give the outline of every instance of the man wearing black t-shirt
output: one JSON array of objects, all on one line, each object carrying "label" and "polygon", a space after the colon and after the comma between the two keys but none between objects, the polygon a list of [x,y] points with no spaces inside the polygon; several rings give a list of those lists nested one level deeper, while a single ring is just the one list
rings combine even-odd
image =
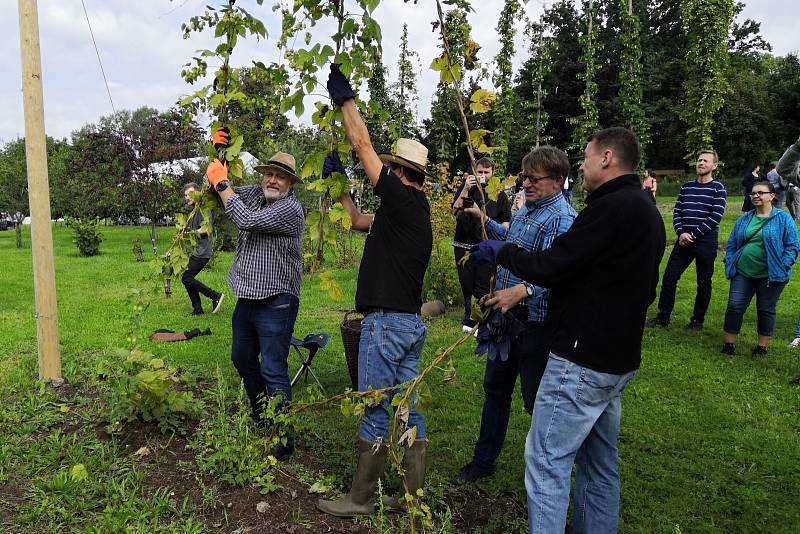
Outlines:
[{"label": "man wearing black t-shirt", "polygon": [[[430,259],[433,240],[428,199],[422,189],[426,174],[427,148],[412,139],[399,139],[393,153],[378,155],[372,146],[368,132],[354,101],[355,94],[337,65],[332,65],[327,87],[334,102],[341,107],[346,134],[382,204],[374,215],[360,213],[346,192],[339,199],[350,217],[353,229],[368,232],[358,276],[356,295],[356,309],[364,314],[359,351],[358,390],[386,388],[404,383],[418,376],[418,364],[427,331],[420,315],[423,278]],[[370,514],[374,511],[377,482],[383,472],[388,449],[391,395],[377,406],[366,408],[358,434],[358,465],[350,492],[338,500],[318,500],[317,507],[323,512],[342,517]],[[407,429],[398,429],[402,435],[408,429],[415,428],[415,437],[409,439],[403,460],[404,475],[402,495],[407,492],[414,496],[422,487],[425,474],[427,441],[424,418],[412,405],[408,411]],[[325,160],[323,176],[336,172],[345,173],[337,153],[333,152]],[[403,509],[405,501],[397,496],[385,500],[384,505],[391,509]]]},{"label": "man wearing black t-shirt", "polygon": [[476,176],[466,175],[452,205],[456,219],[456,225],[454,237],[454,254],[458,276],[464,300],[464,315],[462,321],[462,329],[468,333],[476,324],[471,318],[472,297],[479,299],[489,292],[489,281],[494,269],[487,265],[463,264],[461,260],[468,250],[464,245],[474,245],[483,240],[483,234],[481,220],[471,216],[463,210],[474,206],[485,207],[487,217],[508,228],[511,218],[511,205],[506,194],[502,191],[498,194],[497,201],[491,201],[485,191],[486,184],[493,175],[495,164],[489,157],[483,157],[476,162]]}]

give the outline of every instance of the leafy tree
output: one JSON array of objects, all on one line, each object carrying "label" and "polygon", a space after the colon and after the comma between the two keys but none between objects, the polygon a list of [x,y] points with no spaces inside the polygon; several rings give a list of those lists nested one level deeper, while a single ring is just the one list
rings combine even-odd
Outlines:
[{"label": "leafy tree", "polygon": [[[0,151],[0,212],[6,212],[14,218],[16,234],[16,245],[19,249],[23,246],[21,229],[23,219],[30,214],[25,145],[25,138],[19,138],[5,144]],[[48,163],[48,180],[50,187],[51,205],[58,205],[60,201],[61,187],[66,169],[65,162],[65,155],[69,152],[70,148],[66,141],[46,137],[46,147]],[[60,217],[61,213],[57,210],[51,209],[51,216]],[[53,192],[58,191],[58,196]]]}]

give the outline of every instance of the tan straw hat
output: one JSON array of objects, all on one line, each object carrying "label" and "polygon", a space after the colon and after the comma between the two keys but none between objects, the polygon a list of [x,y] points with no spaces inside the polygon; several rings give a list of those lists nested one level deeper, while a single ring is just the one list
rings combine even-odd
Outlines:
[{"label": "tan straw hat", "polygon": [[406,138],[399,138],[392,153],[383,153],[378,155],[381,161],[385,163],[393,162],[397,164],[417,171],[429,176],[431,176],[426,169],[428,162],[427,156],[429,150],[423,145],[417,141]]},{"label": "tan straw hat", "polygon": [[291,177],[294,182],[300,181],[301,179],[296,173],[296,162],[293,156],[284,152],[276,152],[265,164],[253,166],[255,171],[263,174],[267,169],[275,169],[283,172]]}]

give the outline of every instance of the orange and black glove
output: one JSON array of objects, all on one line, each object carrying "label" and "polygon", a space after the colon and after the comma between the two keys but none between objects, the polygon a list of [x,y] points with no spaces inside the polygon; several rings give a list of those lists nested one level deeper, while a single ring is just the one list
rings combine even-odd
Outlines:
[{"label": "orange and black glove", "polygon": [[226,127],[219,127],[214,133],[212,137],[212,141],[214,148],[218,150],[222,148],[226,148],[229,144],[230,140],[230,130]]},{"label": "orange and black glove", "polygon": [[228,170],[225,164],[221,163],[219,159],[214,159],[207,169],[206,175],[208,180],[212,187],[217,188],[217,186],[220,182],[228,180]]}]

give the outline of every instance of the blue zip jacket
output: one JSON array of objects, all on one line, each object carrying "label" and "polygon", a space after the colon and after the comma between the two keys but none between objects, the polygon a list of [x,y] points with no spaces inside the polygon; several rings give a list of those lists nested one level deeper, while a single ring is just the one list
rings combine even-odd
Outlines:
[{"label": "blue zip jacket", "polygon": [[[779,208],[774,208],[762,228],[762,237],[767,255],[768,279],[772,282],[786,282],[791,276],[791,268],[797,258],[800,247],[800,243],[795,222],[789,214]],[[724,260],[726,277],[731,280],[736,274],[736,267],[742,252],[748,226],[755,214],[755,210],[751,210],[737,220],[727,242],[726,251]]]}]

